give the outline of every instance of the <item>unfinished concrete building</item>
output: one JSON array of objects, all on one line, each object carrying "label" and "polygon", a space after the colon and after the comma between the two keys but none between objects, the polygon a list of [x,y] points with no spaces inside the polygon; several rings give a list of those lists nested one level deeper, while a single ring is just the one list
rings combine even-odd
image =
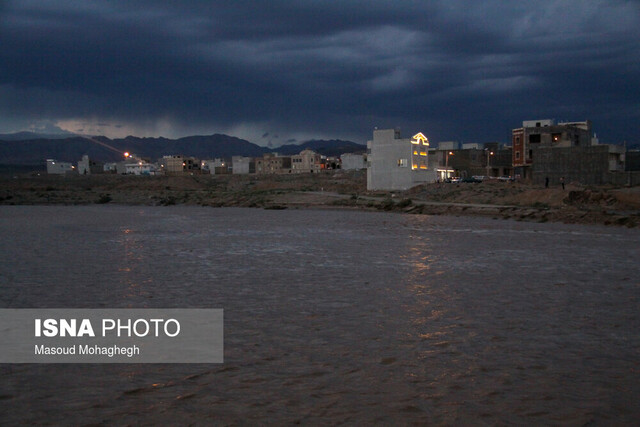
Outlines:
[{"label": "unfinished concrete building", "polygon": [[558,184],[561,180],[589,185],[617,183],[627,180],[625,173],[625,147],[616,145],[598,144],[592,133],[591,121],[556,123],[552,120],[524,121],[522,128],[512,130],[513,153],[512,158],[515,171],[522,179],[529,180],[536,184],[542,184],[548,181],[552,184]]},{"label": "unfinished concrete building", "polygon": [[575,122],[564,122],[556,124],[553,119],[542,120],[524,121],[521,128],[513,129],[512,134],[512,162],[515,174],[519,175],[524,179],[532,179],[532,166],[534,162],[534,152],[537,147],[585,147],[591,145],[591,121]]}]

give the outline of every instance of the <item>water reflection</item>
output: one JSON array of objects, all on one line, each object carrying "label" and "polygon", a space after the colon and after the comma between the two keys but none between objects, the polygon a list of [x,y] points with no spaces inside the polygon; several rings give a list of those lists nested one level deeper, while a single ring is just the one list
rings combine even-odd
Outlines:
[{"label": "water reflection", "polygon": [[637,302],[640,297],[638,230],[522,223],[464,218],[408,216],[358,212],[276,211],[174,207],[142,208],[104,206],[0,209],[0,278],[0,300],[4,306],[95,307],[208,307],[225,309],[225,361],[224,365],[0,365],[0,420],[4,424],[38,424],[139,423],[142,416],[147,423],[233,423],[466,424],[537,424],[632,423],[639,418],[640,378]]}]

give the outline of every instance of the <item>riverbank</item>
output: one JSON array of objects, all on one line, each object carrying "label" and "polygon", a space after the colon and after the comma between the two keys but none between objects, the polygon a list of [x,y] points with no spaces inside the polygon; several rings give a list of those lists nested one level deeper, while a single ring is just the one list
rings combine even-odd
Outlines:
[{"label": "riverbank", "polygon": [[640,225],[640,188],[586,187],[569,183],[566,188],[544,188],[517,183],[488,181],[482,183],[446,184],[429,184],[402,192],[366,192],[366,173],[362,171],[338,171],[315,174],[283,175],[226,175],[160,176],[154,177],[103,175],[81,176],[21,175],[0,177],[0,205],[36,205],[40,204],[71,205],[101,204],[112,203],[130,205],[182,205],[255,207],[268,209],[309,208],[351,209],[397,211],[415,214],[442,215],[475,215],[527,221],[616,225],[634,227]]}]

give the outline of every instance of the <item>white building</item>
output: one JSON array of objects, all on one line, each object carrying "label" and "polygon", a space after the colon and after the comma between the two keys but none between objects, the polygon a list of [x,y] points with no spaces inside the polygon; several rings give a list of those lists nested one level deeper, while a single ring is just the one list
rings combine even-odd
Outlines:
[{"label": "white building", "polygon": [[366,168],[365,158],[365,154],[360,154],[346,153],[341,155],[340,160],[341,158],[341,168],[344,170],[358,170]]},{"label": "white building", "polygon": [[427,138],[421,133],[416,134],[412,139],[401,139],[399,130],[389,129],[385,130],[375,130],[373,134],[373,140],[367,142],[367,146],[370,151],[368,156],[367,183],[367,190],[406,190],[417,185],[436,181],[437,177],[436,167],[430,165],[428,157],[429,143]]},{"label": "white building", "polygon": [[126,169],[126,174],[141,175],[155,175],[157,170],[154,164],[143,162],[138,162],[136,163],[129,163],[125,165]]},{"label": "white building", "polygon": [[60,162],[53,159],[46,159],[47,169],[47,174],[65,174],[74,171],[74,167],[71,163],[67,162]]},{"label": "white building", "polygon": [[250,166],[252,161],[251,157],[236,156],[232,156],[232,174],[250,174]]},{"label": "white building", "polygon": [[[210,159],[202,160],[200,166],[201,170],[205,173],[216,174],[216,168],[225,168],[229,166],[225,160],[220,158],[216,158],[212,160]],[[219,173],[222,169],[218,169]]]}]

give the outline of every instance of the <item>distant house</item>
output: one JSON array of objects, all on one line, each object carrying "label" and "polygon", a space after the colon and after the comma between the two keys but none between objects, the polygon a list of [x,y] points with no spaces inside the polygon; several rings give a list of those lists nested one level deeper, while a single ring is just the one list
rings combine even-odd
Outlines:
[{"label": "distant house", "polygon": [[255,174],[274,174],[289,173],[291,170],[291,157],[287,156],[280,156],[275,153],[267,153],[269,154],[264,154],[262,158],[255,158]]},{"label": "distant house", "polygon": [[183,156],[179,155],[173,155],[169,156],[164,156],[160,159],[161,167],[166,175],[171,175],[178,174],[182,174],[184,169],[184,160]]},{"label": "distant house", "polygon": [[255,164],[252,158],[248,157],[238,156],[232,156],[232,174],[247,174],[255,172]]},{"label": "distant house", "polygon": [[103,169],[104,173],[117,174],[126,174],[126,162],[114,162],[110,163],[106,163],[103,165]]},{"label": "distant house", "polygon": [[61,162],[54,159],[46,159],[47,171],[48,174],[65,174],[74,172],[74,167],[71,163],[67,162]]},{"label": "distant house", "polygon": [[203,173],[207,174],[208,173],[213,175],[218,174],[227,174],[230,166],[228,162],[221,158],[216,158],[212,160],[206,159],[208,160],[201,160],[200,167]]},{"label": "distant house", "polygon": [[344,170],[358,170],[366,168],[365,154],[360,154],[346,153],[341,155],[340,160],[341,158],[341,168]]},{"label": "distant house", "polygon": [[160,161],[161,168],[166,175],[180,175],[186,173],[201,173],[201,164],[199,160],[193,157],[189,157],[181,155],[173,155],[169,156],[164,156]]},{"label": "distant house", "polygon": [[319,172],[322,168],[323,164],[322,159],[320,154],[318,154],[311,150],[305,149],[298,154],[291,156],[291,169],[292,173],[310,173]]},{"label": "distant house", "polygon": [[146,163],[141,161],[136,163],[129,163],[125,165],[126,169],[126,174],[135,175],[155,175],[157,170],[156,166],[150,163]]},{"label": "distant house", "polygon": [[80,175],[97,174],[104,173],[104,167],[103,163],[97,162],[89,159],[89,155],[83,155],[81,160],[77,162],[78,164],[77,170]]}]

